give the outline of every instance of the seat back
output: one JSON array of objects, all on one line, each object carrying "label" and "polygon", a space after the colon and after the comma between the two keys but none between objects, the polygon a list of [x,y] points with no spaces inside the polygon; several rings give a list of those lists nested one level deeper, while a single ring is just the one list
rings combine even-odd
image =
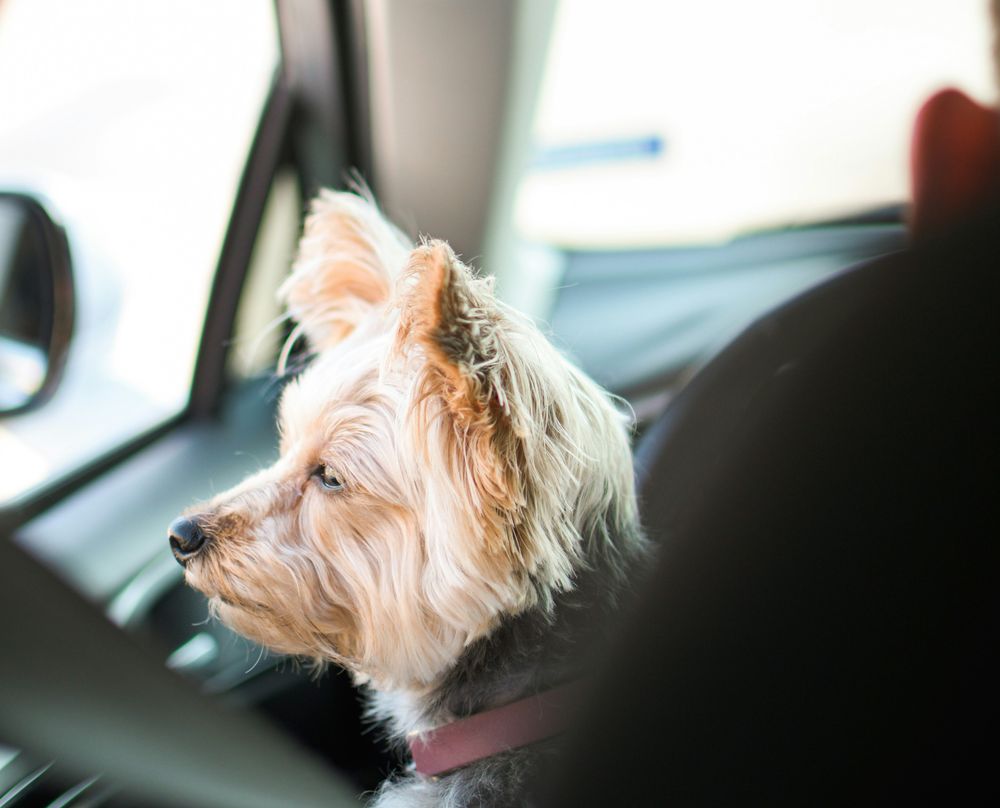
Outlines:
[{"label": "seat back", "polygon": [[944,798],[979,787],[996,796],[993,745],[987,744],[998,716],[996,647],[999,625],[996,432],[1000,275],[1000,211],[949,236],[845,272],[764,317],[712,361],[674,402],[637,457],[646,527],[661,543],[661,556],[636,616],[607,655],[610,663],[570,762],[541,805],[675,805],[765,801],[772,804]]}]

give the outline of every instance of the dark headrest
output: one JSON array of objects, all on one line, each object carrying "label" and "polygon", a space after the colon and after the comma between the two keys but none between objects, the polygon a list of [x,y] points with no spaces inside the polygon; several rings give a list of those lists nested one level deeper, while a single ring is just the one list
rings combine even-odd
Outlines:
[{"label": "dark headrest", "polygon": [[761,319],[710,363],[674,402],[639,457],[645,525],[661,545],[660,563],[636,617],[607,657],[613,660],[569,769],[547,805],[730,804],[749,800],[798,805],[858,798],[896,802],[954,795],[956,789],[998,788],[989,738],[997,715],[998,562],[996,437],[1000,270],[1000,215],[915,249],[846,271]]}]

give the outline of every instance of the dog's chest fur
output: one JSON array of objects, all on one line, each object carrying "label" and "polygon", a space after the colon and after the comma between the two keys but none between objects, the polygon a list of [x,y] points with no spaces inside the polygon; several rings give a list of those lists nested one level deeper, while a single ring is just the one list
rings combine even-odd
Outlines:
[{"label": "dog's chest fur", "polygon": [[[370,717],[384,724],[389,738],[403,755],[407,733],[425,731],[588,675],[596,648],[602,647],[648,562],[652,550],[636,524],[607,543],[608,535],[600,543],[608,552],[596,552],[591,566],[581,572],[574,590],[557,595],[551,612],[538,607],[503,621],[492,633],[472,644],[437,686],[425,692],[370,692]],[[430,806],[490,808],[530,805],[530,785],[558,760],[558,739],[553,739],[490,757],[438,778],[426,778],[413,772],[386,782],[374,799],[374,808],[412,808]]]}]

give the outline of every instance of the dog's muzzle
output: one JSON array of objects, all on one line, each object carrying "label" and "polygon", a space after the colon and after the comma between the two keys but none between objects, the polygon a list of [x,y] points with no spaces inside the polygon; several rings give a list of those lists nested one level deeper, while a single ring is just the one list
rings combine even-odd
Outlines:
[{"label": "dog's muzzle", "polygon": [[209,541],[209,536],[194,518],[181,517],[172,522],[168,529],[168,537],[172,553],[177,561],[183,566],[192,558],[202,551]]}]

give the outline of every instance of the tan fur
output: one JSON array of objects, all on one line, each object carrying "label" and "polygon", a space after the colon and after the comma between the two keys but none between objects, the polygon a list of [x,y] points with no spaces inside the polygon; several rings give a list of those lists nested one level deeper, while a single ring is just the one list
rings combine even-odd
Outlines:
[{"label": "tan fur", "polygon": [[290,316],[301,324],[312,346],[318,351],[330,347],[345,338],[373,309],[385,304],[389,297],[393,273],[399,270],[406,258],[408,246],[404,237],[382,217],[371,202],[352,194],[340,194],[324,191],[312,202],[292,273],[278,294],[286,303]]},{"label": "tan fur", "polygon": [[[533,324],[494,298],[491,281],[475,278],[443,242],[428,242],[411,251],[371,203],[354,195],[325,192],[313,206],[295,267],[281,293],[318,354],[308,369],[287,385],[280,406],[281,456],[275,465],[195,510],[212,535],[210,546],[187,564],[187,580],[208,595],[218,616],[236,630],[278,651],[338,662],[380,689],[420,693],[435,685],[470,643],[490,632],[500,619],[530,607],[551,608],[553,593],[568,590],[589,551],[596,515],[614,511],[625,522],[636,522],[629,446],[625,423],[605,394],[554,350]],[[314,472],[325,464],[345,484],[342,491],[324,490]]]}]

